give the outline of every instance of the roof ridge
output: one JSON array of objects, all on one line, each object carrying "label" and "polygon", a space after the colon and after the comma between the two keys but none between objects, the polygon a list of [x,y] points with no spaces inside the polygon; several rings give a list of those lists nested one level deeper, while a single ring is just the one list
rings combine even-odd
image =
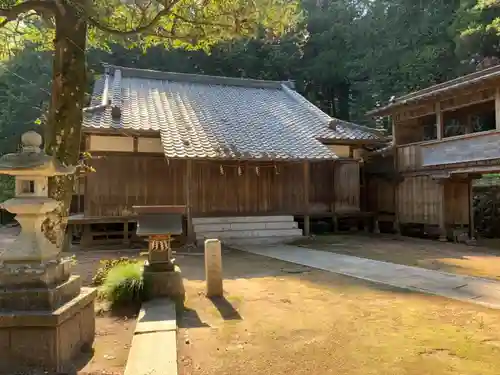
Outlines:
[{"label": "roof ridge", "polygon": [[334,121],[339,121],[343,123],[345,125],[362,130],[370,132],[373,134],[381,136],[385,136],[385,134],[380,130],[363,125],[357,124],[350,121],[348,121],[336,118],[333,118]]},{"label": "roof ridge", "polygon": [[106,70],[103,76],[104,76],[104,86],[100,104],[92,106],[84,107],[82,110],[83,112],[92,113],[100,111],[106,109],[111,103],[110,99],[108,98],[109,92],[109,81],[110,79],[109,72]]},{"label": "roof ridge", "polygon": [[133,68],[107,64],[103,64],[108,74],[114,74],[115,71],[120,71],[123,78],[124,77],[129,77],[149,79],[166,80],[204,84],[222,85],[254,88],[271,89],[281,89],[282,84],[289,87],[293,86],[293,81],[283,81],[261,80],[256,79],[209,75],[171,72],[145,69]]},{"label": "roof ridge", "polygon": [[328,126],[333,126],[334,119],[326,113],[309,101],[301,94],[285,85],[281,85],[283,91],[293,100],[304,107],[306,109],[312,114],[316,116]]},{"label": "roof ridge", "polygon": [[283,91],[298,103],[302,105],[314,115],[321,119],[326,125],[335,130],[336,126],[339,121],[342,125],[351,127],[366,131],[379,136],[384,136],[384,134],[376,129],[361,125],[357,124],[330,116],[308,100],[302,95],[296,91],[291,89],[287,86],[283,86]]}]

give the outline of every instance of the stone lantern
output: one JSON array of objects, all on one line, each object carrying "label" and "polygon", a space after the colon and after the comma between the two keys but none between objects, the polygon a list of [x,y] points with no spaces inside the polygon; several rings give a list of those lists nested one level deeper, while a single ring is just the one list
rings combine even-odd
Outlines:
[{"label": "stone lantern", "polygon": [[15,197],[4,202],[2,206],[10,212],[16,214],[16,220],[21,224],[21,233],[8,248],[0,249],[0,371],[19,371],[25,368],[34,367],[50,371],[63,371],[70,367],[72,358],[79,354],[82,348],[91,346],[94,338],[95,326],[94,301],[96,294],[95,289],[81,288],[80,276],[71,275],[71,259],[61,257],[60,249],[43,232],[43,224],[49,214],[57,208],[58,202],[48,196],[48,181],[50,177],[73,174],[76,167],[66,167],[41,150],[42,138],[35,132],[27,132],[22,137],[22,152],[6,155],[0,158],[0,174],[15,176]]}]

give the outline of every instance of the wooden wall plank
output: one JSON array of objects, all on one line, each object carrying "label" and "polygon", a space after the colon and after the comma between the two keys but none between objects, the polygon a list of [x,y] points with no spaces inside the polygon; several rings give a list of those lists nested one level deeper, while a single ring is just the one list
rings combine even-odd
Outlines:
[{"label": "wooden wall plank", "polygon": [[348,161],[338,161],[335,163],[334,176],[334,180],[337,182],[334,184],[335,194],[335,212],[356,212],[360,211],[360,181],[359,179],[360,175],[359,162],[354,160]]},{"label": "wooden wall plank", "polygon": [[[228,161],[222,162],[192,161],[190,185],[190,197],[188,201],[186,188],[187,160],[166,160],[163,156],[149,155],[107,154],[92,158],[91,165],[97,170],[87,177],[85,204],[85,215],[90,216],[115,216],[132,214],[132,205],[191,205],[191,212],[193,216],[251,215],[284,213],[291,214],[304,214],[305,187],[301,177],[303,173],[303,163],[236,162]],[[314,213],[329,213],[333,207],[335,192],[339,195],[339,208],[351,210],[359,210],[359,166],[357,162],[340,163],[337,171],[333,161],[311,163],[310,169],[309,194],[309,212]],[[333,184],[337,180],[341,184]]]}]

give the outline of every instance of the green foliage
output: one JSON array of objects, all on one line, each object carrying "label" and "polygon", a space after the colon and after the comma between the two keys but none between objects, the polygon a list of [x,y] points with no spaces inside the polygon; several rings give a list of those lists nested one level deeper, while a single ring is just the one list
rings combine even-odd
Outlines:
[{"label": "green foliage", "polygon": [[97,286],[102,285],[108,274],[110,270],[120,265],[137,264],[138,262],[137,260],[124,257],[116,259],[109,259],[100,261],[100,266],[92,280],[92,285]]},{"label": "green foliage", "polygon": [[76,0],[67,0],[51,3],[40,0],[22,1],[0,0],[0,41],[0,55],[11,56],[22,48],[23,42],[27,40],[37,45],[41,49],[51,49],[57,23],[63,22],[64,17],[57,16],[63,6],[72,7],[82,21],[88,25],[88,42],[90,46],[101,49],[109,49],[111,45],[116,43],[145,50],[155,45],[161,45],[168,48],[208,49],[214,43],[239,37],[252,37],[260,30],[265,30],[268,37],[275,37],[288,31],[295,26],[300,17],[298,2],[294,0],[168,0],[164,1],[154,0],[148,1],[98,0],[91,2]]},{"label": "green foliage", "polygon": [[456,33],[457,53],[460,58],[467,59],[469,63],[479,63],[483,58],[494,57],[500,57],[500,2],[497,0],[462,0],[454,21],[453,28]]},{"label": "green foliage", "polygon": [[25,49],[14,58],[0,63],[0,154],[17,151],[21,134],[29,130],[40,130],[40,125],[36,125],[42,116],[43,118],[50,95],[51,68],[50,53],[42,53],[37,51],[32,46]]},{"label": "green foliage", "polygon": [[133,304],[138,304],[142,302],[147,295],[143,276],[143,265],[138,262],[131,262],[133,263],[121,264],[116,265],[110,269],[100,289],[100,296],[109,302],[114,306]]}]

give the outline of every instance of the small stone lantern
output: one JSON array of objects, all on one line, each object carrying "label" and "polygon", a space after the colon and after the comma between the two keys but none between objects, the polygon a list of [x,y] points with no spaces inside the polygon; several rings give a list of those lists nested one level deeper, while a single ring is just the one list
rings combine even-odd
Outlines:
[{"label": "small stone lantern", "polygon": [[53,176],[73,174],[76,167],[66,167],[41,150],[42,138],[35,132],[29,131],[22,136],[22,152],[6,155],[0,158],[0,174],[15,176],[15,197],[4,202],[2,206],[10,212],[16,214],[16,220],[21,224],[21,233],[9,247],[0,251],[0,371],[23,371],[25,367],[34,367],[49,371],[62,371],[71,366],[71,359],[79,353],[82,346],[91,346],[94,338],[95,325],[94,304],[96,293],[94,289],[81,288],[80,276],[71,275],[71,260],[62,258],[59,248],[44,235],[42,225],[50,213],[57,208],[58,202],[48,196],[48,179]]},{"label": "small stone lantern", "polygon": [[15,197],[6,201],[2,205],[7,211],[16,214],[16,220],[20,223],[22,230],[12,247],[0,254],[0,262],[42,262],[56,259],[59,255],[58,248],[47,239],[41,231],[43,221],[47,218],[47,214],[57,209],[58,202],[48,196],[48,178],[54,176],[71,174],[75,173],[75,167],[64,167],[54,159],[41,151],[42,137],[35,132],[31,131],[22,135],[22,149],[20,153],[6,155],[0,159],[0,174],[5,174],[15,176]]}]

